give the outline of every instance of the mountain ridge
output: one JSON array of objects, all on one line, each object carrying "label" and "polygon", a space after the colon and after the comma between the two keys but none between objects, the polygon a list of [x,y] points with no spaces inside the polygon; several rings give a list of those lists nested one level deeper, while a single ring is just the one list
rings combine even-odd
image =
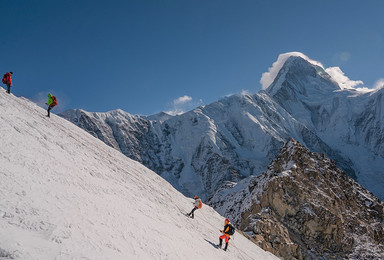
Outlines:
[{"label": "mountain ridge", "polygon": [[[131,115],[126,124],[115,121],[124,120],[124,116],[104,122],[84,113],[73,119],[75,123],[95,136],[101,136],[102,140],[120,150],[129,157],[139,161],[165,178],[175,187],[187,195],[198,193],[207,199],[213,195],[216,189],[252,175],[260,174],[274,158],[284,143],[291,138],[298,140],[312,151],[323,153],[338,163],[339,167],[381,198],[384,198],[384,192],[380,187],[384,182],[379,165],[384,162],[384,132],[381,126],[384,121],[382,90],[365,94],[352,89],[342,89],[323,68],[300,57],[289,57],[270,87],[253,95],[239,94],[224,98],[212,103],[164,120],[150,120],[146,117]],[[69,117],[70,111],[63,114]]]}]

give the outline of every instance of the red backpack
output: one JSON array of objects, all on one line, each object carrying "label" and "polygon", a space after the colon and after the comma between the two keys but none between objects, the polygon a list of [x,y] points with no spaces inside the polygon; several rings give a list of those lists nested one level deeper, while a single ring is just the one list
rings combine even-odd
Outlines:
[{"label": "red backpack", "polygon": [[7,73],[3,75],[2,83],[5,84],[7,84],[9,82],[9,78],[8,73]]},{"label": "red backpack", "polygon": [[52,104],[50,105],[55,106],[57,105],[57,100],[55,96],[52,96]]}]

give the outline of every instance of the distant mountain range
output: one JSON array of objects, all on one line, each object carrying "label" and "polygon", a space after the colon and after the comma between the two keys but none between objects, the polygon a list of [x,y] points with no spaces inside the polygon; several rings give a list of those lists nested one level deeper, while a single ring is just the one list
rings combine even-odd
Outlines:
[{"label": "distant mountain range", "polygon": [[384,199],[384,175],[382,171],[384,163],[384,109],[383,88],[368,92],[343,88],[320,66],[302,57],[291,56],[284,63],[269,87],[253,95],[241,94],[228,97],[177,116],[173,116],[162,113],[151,116],[135,116],[121,110],[102,113],[87,112],[79,109],[63,112],[64,116],[94,136],[131,158],[140,162],[166,179],[175,187],[186,195],[199,195],[208,201],[219,190],[232,187],[236,183],[250,176],[259,175],[266,170],[271,161],[275,159],[283,145],[293,137],[312,152],[322,153],[336,162],[337,166],[381,199]]}]

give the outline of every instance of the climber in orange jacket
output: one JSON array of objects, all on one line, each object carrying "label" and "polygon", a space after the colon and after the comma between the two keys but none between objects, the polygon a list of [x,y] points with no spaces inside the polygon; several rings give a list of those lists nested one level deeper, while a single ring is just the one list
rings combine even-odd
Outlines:
[{"label": "climber in orange jacket", "polygon": [[235,230],[235,229],[230,223],[230,221],[227,217],[224,222],[224,229],[219,231],[223,233],[224,234],[219,237],[219,243],[218,247],[221,248],[222,244],[222,240],[225,239],[225,246],[224,251],[226,251],[228,247],[228,243],[230,239],[230,236],[234,234]]}]

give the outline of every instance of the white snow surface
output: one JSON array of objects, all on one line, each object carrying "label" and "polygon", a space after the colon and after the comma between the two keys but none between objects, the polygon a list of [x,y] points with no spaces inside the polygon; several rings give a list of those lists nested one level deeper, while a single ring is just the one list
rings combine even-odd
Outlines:
[{"label": "white snow surface", "polygon": [[237,232],[229,244],[229,251],[218,250],[214,246],[218,241],[224,218],[207,205],[195,212],[195,219],[188,218],[184,215],[192,209],[192,199],[185,197],[157,174],[120,153],[66,120],[51,113],[51,118],[45,117],[46,111],[26,99],[16,97],[5,93],[4,89],[0,89],[0,259],[169,259],[279,259],[273,255],[264,251]]}]

